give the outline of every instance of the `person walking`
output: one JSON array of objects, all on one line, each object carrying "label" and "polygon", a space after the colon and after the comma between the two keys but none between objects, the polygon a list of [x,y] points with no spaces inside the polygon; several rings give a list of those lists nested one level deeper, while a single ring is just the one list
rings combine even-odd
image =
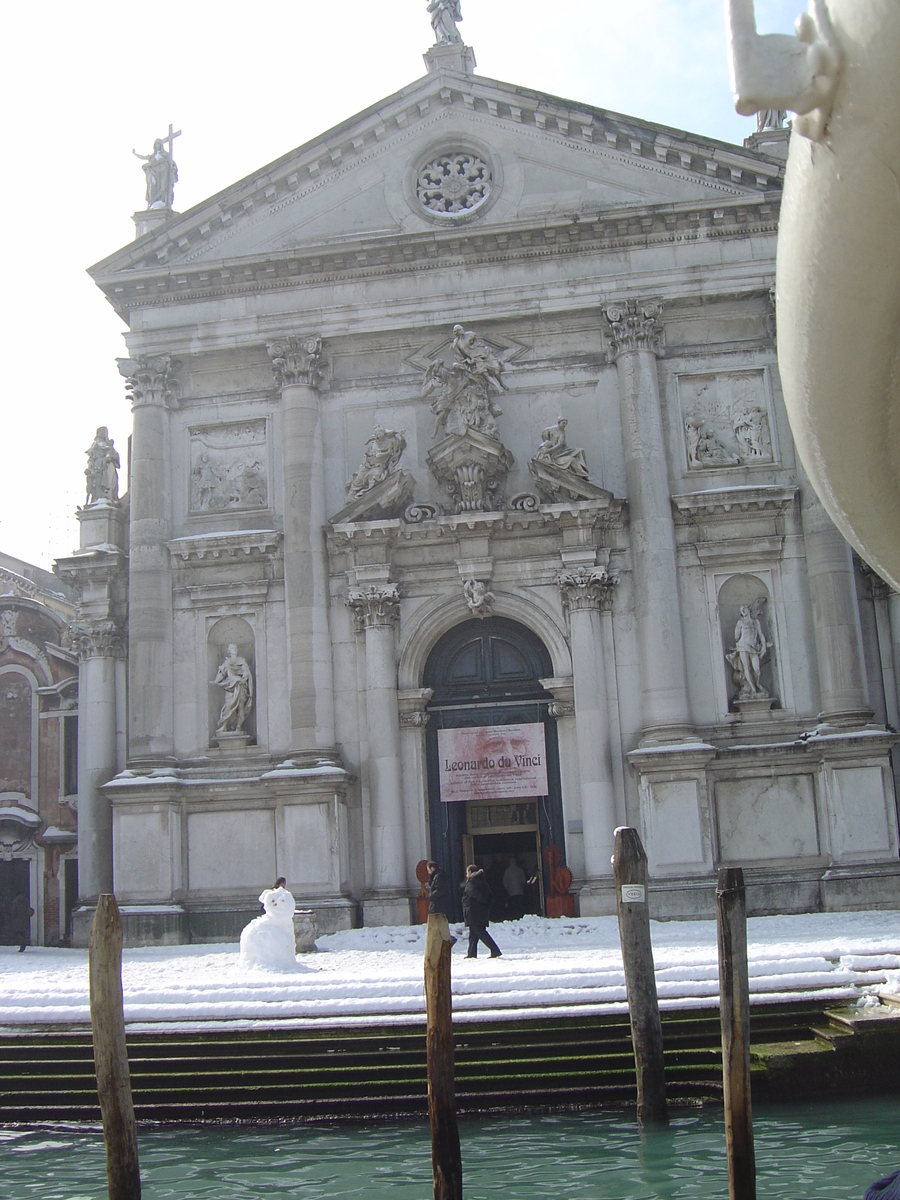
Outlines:
[{"label": "person walking", "polygon": [[465,922],[469,929],[468,949],[467,958],[477,958],[477,946],[479,941],[483,942],[490,951],[491,958],[500,957],[502,952],[487,931],[489,920],[491,900],[491,890],[482,870],[474,865],[468,865],[466,873],[466,880],[463,892],[463,907]]},{"label": "person walking", "polygon": [[30,920],[34,913],[34,909],[30,907],[27,896],[20,891],[14,898],[10,907],[9,916],[9,928],[12,935],[19,944],[19,953],[24,952],[30,941]]}]

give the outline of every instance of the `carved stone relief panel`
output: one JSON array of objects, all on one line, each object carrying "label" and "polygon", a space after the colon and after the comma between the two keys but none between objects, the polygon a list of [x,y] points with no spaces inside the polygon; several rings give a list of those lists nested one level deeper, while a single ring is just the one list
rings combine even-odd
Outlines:
[{"label": "carved stone relief panel", "polygon": [[688,472],[720,469],[732,467],[763,466],[776,461],[768,382],[765,369],[676,376],[681,426]]},{"label": "carved stone relief panel", "polygon": [[190,466],[189,511],[191,516],[267,508],[269,503],[268,457],[265,419],[190,428]]}]

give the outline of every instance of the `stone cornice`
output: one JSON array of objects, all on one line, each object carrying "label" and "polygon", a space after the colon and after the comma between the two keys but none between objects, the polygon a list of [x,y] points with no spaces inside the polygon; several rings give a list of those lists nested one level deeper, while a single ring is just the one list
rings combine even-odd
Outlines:
[{"label": "stone cornice", "polygon": [[178,538],[167,543],[171,561],[175,567],[189,563],[226,561],[242,558],[270,558],[280,554],[283,537],[281,532],[273,530],[253,530],[191,535]]},{"label": "stone cornice", "polygon": [[540,261],[577,254],[597,254],[637,247],[671,245],[764,233],[777,234],[780,193],[694,202],[638,206],[516,221],[505,225],[491,225],[368,236],[274,252],[237,261],[217,260],[195,264],[139,264],[125,272],[95,279],[118,312],[123,313],[135,309],[343,282],[395,274],[491,264]]},{"label": "stone cornice", "polygon": [[701,519],[732,519],[736,516],[786,512],[793,506],[798,489],[793,485],[750,485],[709,490],[672,496],[675,524],[685,524]]},{"label": "stone cornice", "polygon": [[117,577],[127,571],[128,557],[121,548],[109,545],[76,552],[69,557],[56,560],[53,571],[61,581],[70,586],[80,590],[87,586],[108,586],[115,581]]}]

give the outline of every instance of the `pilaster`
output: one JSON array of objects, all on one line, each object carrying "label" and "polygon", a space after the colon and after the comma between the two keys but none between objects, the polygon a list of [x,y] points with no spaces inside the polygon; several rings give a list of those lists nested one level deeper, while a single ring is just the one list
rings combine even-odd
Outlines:
[{"label": "pilaster", "polygon": [[661,321],[661,304],[630,301],[605,308],[610,359],[617,367],[630,520],[630,538],[634,570],[635,612],[640,655],[644,733],[642,743],[654,744],[678,741],[691,734],[676,561],[675,536],[662,425],[657,360],[664,352],[664,331]]},{"label": "pilaster", "polygon": [[319,395],[329,390],[330,360],[320,336],[286,338],[266,343],[274,374],[281,392],[283,417],[284,563],[288,637],[288,671],[291,729],[291,758],[302,763],[339,763],[334,730],[334,694],[332,653],[328,614],[328,571],[324,529],[325,519],[324,451]]}]

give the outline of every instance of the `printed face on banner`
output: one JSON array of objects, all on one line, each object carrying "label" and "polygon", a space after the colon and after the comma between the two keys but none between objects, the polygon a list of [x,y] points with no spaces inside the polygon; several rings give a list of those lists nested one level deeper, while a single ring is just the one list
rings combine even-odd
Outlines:
[{"label": "printed face on banner", "polygon": [[460,729],[438,730],[441,798],[442,802],[499,799],[546,795],[548,791],[544,726],[539,723]]}]

